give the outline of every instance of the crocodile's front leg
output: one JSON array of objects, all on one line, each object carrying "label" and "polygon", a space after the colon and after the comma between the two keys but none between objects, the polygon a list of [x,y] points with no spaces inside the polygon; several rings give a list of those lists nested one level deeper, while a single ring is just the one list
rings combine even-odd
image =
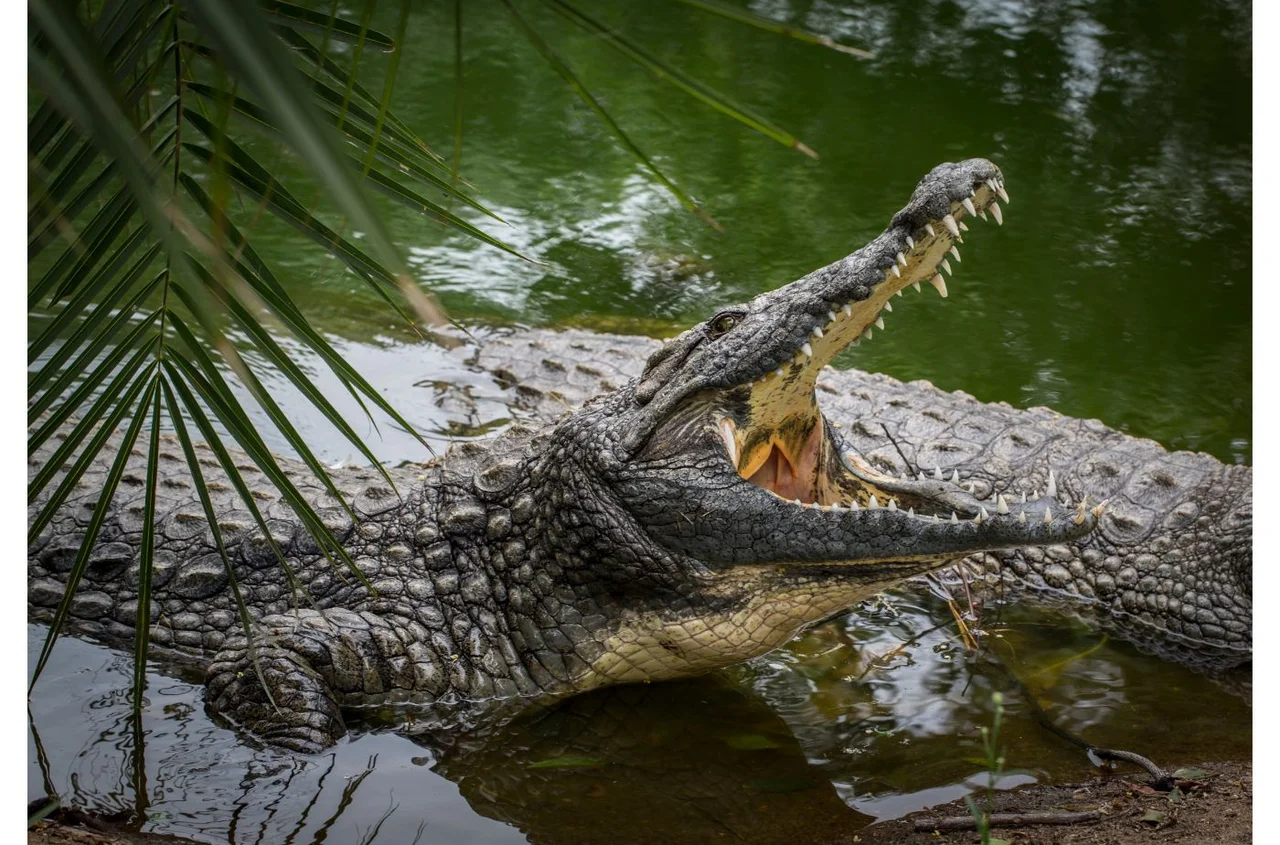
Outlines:
[{"label": "crocodile's front leg", "polygon": [[267,616],[255,625],[252,652],[248,638],[241,634],[231,637],[206,670],[208,708],[269,743],[306,753],[318,752],[334,743],[346,733],[339,702],[350,697],[384,693],[387,687],[386,656],[378,646],[373,625],[363,615],[343,610],[301,610],[288,614]]}]

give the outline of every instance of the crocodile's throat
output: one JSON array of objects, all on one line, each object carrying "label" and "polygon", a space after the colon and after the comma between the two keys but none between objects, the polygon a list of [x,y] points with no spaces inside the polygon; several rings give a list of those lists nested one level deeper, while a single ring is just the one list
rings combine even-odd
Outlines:
[{"label": "crocodile's throat", "polygon": [[741,411],[719,418],[716,429],[740,475],[760,487],[793,502],[830,509],[886,506],[919,510],[921,517],[979,516],[982,511],[977,502],[937,501],[913,488],[913,483],[882,474],[855,454],[839,455],[815,398],[815,384],[820,370],[844,349],[871,340],[877,330],[884,330],[884,313],[893,311],[892,301],[910,287],[920,293],[926,283],[944,298],[948,295],[946,279],[961,260],[958,247],[969,228],[965,219],[974,217],[1004,223],[999,201],[1009,198],[998,178],[977,185],[969,197],[952,202],[947,213],[927,221],[889,246],[893,262],[873,284],[865,298],[847,301],[815,319],[807,336],[790,359],[752,381]]}]

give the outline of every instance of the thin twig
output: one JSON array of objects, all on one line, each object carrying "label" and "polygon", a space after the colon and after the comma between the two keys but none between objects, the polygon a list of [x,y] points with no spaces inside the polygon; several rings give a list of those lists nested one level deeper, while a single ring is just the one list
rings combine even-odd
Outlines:
[{"label": "thin twig", "polygon": [[[1101,820],[1102,814],[1097,810],[1090,811],[1068,812],[995,813],[985,817],[991,828],[1021,827],[1035,825],[1069,825],[1095,823]],[[973,816],[955,816],[953,817],[929,817],[917,819],[913,822],[914,832],[975,830],[978,822]]]}]

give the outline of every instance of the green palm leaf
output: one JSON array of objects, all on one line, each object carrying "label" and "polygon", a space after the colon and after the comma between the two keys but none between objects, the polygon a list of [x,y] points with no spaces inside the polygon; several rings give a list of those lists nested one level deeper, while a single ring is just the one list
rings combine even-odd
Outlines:
[{"label": "green palm leaf", "polygon": [[[177,439],[224,566],[256,666],[253,629],[211,500],[204,488],[200,451],[207,447],[282,566],[296,602],[311,601],[273,535],[229,443],[247,454],[332,564],[349,568],[367,585],[347,552],[274,455],[232,385],[240,384],[325,490],[355,517],[334,480],[268,387],[267,372],[277,373],[391,482],[372,450],[307,374],[298,354],[276,339],[283,330],[328,367],[370,417],[374,407],[426,444],[424,437],[318,331],[250,241],[257,214],[268,213],[297,231],[299,244],[335,256],[411,326],[440,322],[444,314],[414,280],[378,214],[371,193],[380,194],[445,228],[525,260],[533,260],[473,221],[502,220],[475,197],[472,185],[458,175],[462,134],[462,3],[454,5],[454,101],[451,161],[444,161],[391,107],[412,6],[400,0],[393,37],[371,27],[373,0],[356,4],[359,20],[275,0],[118,0],[81,4],[52,0],[29,0],[29,81],[40,97],[28,122],[28,454],[49,456],[28,478],[29,543],[46,531],[91,467],[106,467],[104,483],[34,670],[33,685],[47,662],[135,444],[146,427],[143,534],[139,557],[133,703],[141,707],[150,623],[161,439]],[[569,0],[542,0],[562,16],[608,42],[628,59],[722,113],[783,144],[808,152],[798,139],[655,55],[625,34],[600,23]],[[550,43],[508,0],[502,0],[529,41],[623,147],[671,193],[714,226],[714,221],[634,143]],[[238,141],[245,128],[266,133],[304,167],[323,201],[313,208],[296,198],[304,195]],[[377,96],[357,78],[364,47],[391,52]],[[779,33],[781,25],[709,0],[682,0]],[[259,355],[246,358],[224,329],[229,326]],[[789,30],[782,34],[844,50],[821,36]],[[345,57],[327,50],[332,40],[356,45]]]}]

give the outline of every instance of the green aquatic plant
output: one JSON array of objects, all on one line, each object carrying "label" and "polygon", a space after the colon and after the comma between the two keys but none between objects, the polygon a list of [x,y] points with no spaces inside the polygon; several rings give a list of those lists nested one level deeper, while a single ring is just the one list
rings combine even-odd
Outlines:
[{"label": "green aquatic plant", "polygon": [[1003,775],[1005,762],[1004,749],[999,747],[999,735],[1004,711],[1002,694],[996,691],[991,693],[992,723],[990,727],[984,726],[980,727],[980,733],[987,773],[987,781],[984,805],[981,809],[971,796],[965,796],[965,802],[981,838],[982,845],[1007,845],[1006,840],[991,837],[991,815],[993,811],[995,785]]}]

